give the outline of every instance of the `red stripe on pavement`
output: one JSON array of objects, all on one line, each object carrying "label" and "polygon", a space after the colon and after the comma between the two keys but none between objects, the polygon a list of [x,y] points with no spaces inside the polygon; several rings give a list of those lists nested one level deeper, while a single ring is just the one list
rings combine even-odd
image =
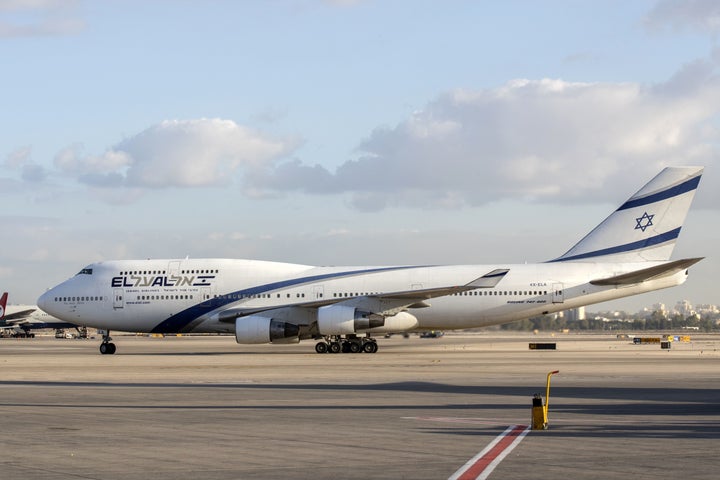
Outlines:
[{"label": "red stripe on pavement", "polygon": [[516,425],[509,428],[495,439],[495,443],[484,452],[482,452],[475,462],[468,466],[464,466],[465,470],[457,477],[458,472],[450,478],[461,480],[465,480],[476,479],[484,473],[489,474],[494,469],[495,465],[492,466],[489,471],[485,472],[491,464],[504,453],[507,454],[514,447],[513,443],[520,440],[523,437],[517,438],[527,431],[528,427],[524,425]]}]

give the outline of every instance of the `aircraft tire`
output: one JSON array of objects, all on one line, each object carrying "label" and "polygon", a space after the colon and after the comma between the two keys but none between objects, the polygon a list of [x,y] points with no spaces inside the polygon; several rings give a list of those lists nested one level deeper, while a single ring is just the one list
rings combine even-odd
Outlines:
[{"label": "aircraft tire", "polygon": [[366,342],[363,346],[363,351],[366,353],[376,353],[378,348],[377,343],[370,341],[371,342]]},{"label": "aircraft tire", "polygon": [[332,342],[331,344],[330,342],[329,351],[332,353],[340,353],[342,348],[340,343],[338,342]]},{"label": "aircraft tire", "polygon": [[318,342],[315,346],[315,352],[319,354],[323,354],[328,352],[328,344],[325,342]]},{"label": "aircraft tire", "polygon": [[359,343],[355,342],[349,342],[349,349],[350,353],[358,353],[362,351],[361,346]]}]

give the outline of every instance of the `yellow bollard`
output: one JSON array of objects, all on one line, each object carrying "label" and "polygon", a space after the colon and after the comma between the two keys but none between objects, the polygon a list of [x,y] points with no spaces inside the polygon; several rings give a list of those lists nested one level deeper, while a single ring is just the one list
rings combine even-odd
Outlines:
[{"label": "yellow bollard", "polygon": [[542,401],[542,397],[538,394],[534,394],[533,399],[532,409],[531,426],[532,430],[541,430],[545,428],[545,416],[544,409]]},{"label": "yellow bollard", "polygon": [[546,384],[546,390],[545,405],[543,405],[541,396],[539,394],[535,394],[533,398],[532,417],[532,430],[543,430],[548,428],[548,412],[550,388],[550,379],[553,374],[559,373],[559,370],[548,372]]}]

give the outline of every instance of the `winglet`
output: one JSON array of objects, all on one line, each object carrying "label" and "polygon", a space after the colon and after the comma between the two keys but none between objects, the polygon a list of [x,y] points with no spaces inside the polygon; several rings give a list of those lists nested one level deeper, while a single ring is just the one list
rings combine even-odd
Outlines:
[{"label": "winglet", "polygon": [[504,277],[509,271],[509,269],[496,269],[480,277],[465,285],[465,287],[478,288],[492,288],[496,286]]},{"label": "winglet", "polygon": [[4,318],[6,305],[8,294],[7,292],[4,292],[2,296],[1,298],[0,296],[0,319]]}]

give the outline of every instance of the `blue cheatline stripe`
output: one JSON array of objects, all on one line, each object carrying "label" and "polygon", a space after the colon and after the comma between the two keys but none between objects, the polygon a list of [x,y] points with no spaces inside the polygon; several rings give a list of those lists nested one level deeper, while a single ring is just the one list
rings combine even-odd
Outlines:
[{"label": "blue cheatline stripe", "polygon": [[160,323],[152,329],[151,333],[172,333],[179,332],[197,318],[211,310],[217,309],[229,304],[237,302],[241,297],[265,293],[275,290],[330,279],[336,279],[364,274],[419,268],[424,266],[402,266],[400,267],[386,267],[362,270],[338,272],[292,279],[261,285],[219,296],[202,302],[172,316]]},{"label": "blue cheatline stripe", "polygon": [[618,208],[618,211],[654,203],[659,201],[675,197],[696,189],[700,181],[701,175],[698,176],[665,190],[645,197],[629,200],[624,204]]},{"label": "blue cheatline stripe", "polygon": [[567,257],[560,257],[549,262],[548,263],[582,259],[628,252],[643,249],[677,239],[680,233],[681,227],[662,234],[638,241],[626,244]]}]

